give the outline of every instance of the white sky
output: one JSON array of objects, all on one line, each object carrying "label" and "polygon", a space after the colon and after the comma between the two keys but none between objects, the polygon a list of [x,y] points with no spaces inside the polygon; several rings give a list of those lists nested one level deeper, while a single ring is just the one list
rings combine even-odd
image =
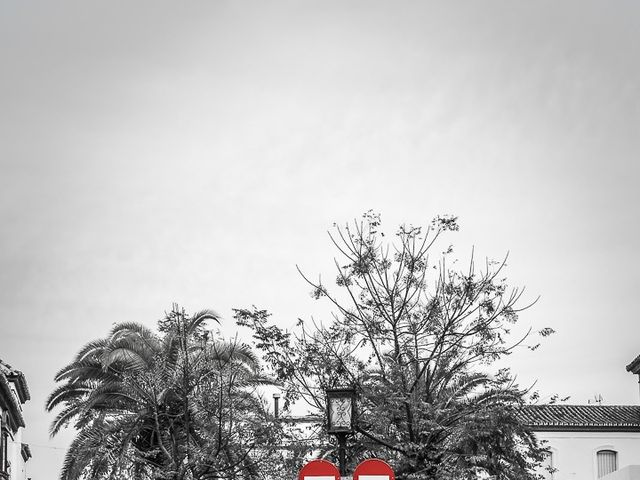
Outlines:
[{"label": "white sky", "polygon": [[225,316],[231,333],[231,308],[255,305],[270,310],[281,326],[293,325],[297,317],[328,318],[328,307],[312,301],[294,266],[332,278],[332,253],[325,232],[334,221],[344,223],[371,208],[381,212],[388,229],[402,222],[424,224],[437,214],[458,214],[463,230],[449,239],[463,256],[474,246],[479,256],[499,257],[510,250],[508,277],[540,302],[522,316],[523,323],[553,327],[558,333],[532,354],[514,355],[512,364],[524,384],[536,379],[544,397],[556,392],[582,404],[599,392],[607,403],[639,403],[636,380],[623,369],[640,351],[635,293],[639,285],[638,154],[640,143],[640,4],[636,1],[344,1],[68,2],[4,1],[0,3],[0,332],[0,357],[26,373],[33,397],[25,412],[29,426],[24,435],[34,451],[29,474],[35,480],[54,479],[62,458],[68,435],[49,441],[44,403],[54,375],[86,341],[106,334],[113,322],[134,320],[152,325],[175,300],[192,312],[210,306]]}]

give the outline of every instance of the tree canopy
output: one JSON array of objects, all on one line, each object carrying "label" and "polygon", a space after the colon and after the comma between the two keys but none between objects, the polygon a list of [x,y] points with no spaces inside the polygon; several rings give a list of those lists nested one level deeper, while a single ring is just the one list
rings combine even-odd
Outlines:
[{"label": "tree canopy", "polygon": [[[251,327],[255,342],[278,381],[284,385],[286,404],[302,401],[319,414],[326,410],[324,391],[329,388],[354,385],[358,394],[358,435],[350,439],[349,453],[352,464],[373,454],[391,461],[400,479],[453,479],[476,478],[480,474],[512,479],[534,479],[533,467],[539,464],[544,452],[533,434],[518,421],[517,410],[523,405],[526,392],[518,387],[510,370],[493,368],[494,362],[511,353],[525,338],[510,341],[510,331],[518,321],[518,313],[528,305],[521,305],[522,290],[508,287],[503,271],[507,262],[487,262],[479,269],[473,257],[463,272],[450,268],[447,262],[451,247],[442,254],[433,254],[442,235],[459,230],[456,217],[438,217],[427,227],[400,226],[391,242],[381,229],[380,217],[368,211],[362,219],[344,227],[336,226],[329,236],[337,251],[334,288],[299,271],[312,288],[312,297],[329,302],[333,317],[322,322],[300,322],[292,333],[271,324],[267,310],[241,309],[234,311],[238,324]],[[321,441],[308,449],[328,448]],[[549,335],[551,329],[540,329],[541,336]]]},{"label": "tree canopy", "polygon": [[52,436],[71,423],[78,433],[66,453],[60,478],[64,480],[121,478],[156,479],[260,478],[260,469],[274,452],[268,445],[278,443],[269,437],[274,434],[273,422],[256,390],[257,385],[272,383],[261,372],[258,358],[247,345],[234,340],[226,340],[205,328],[205,321],[219,322],[217,314],[206,310],[190,316],[176,306],[158,324],[159,331],[153,331],[138,323],[119,323],[107,337],[91,341],[81,349],[71,363],[58,372],[55,378],[60,384],[47,399],[47,410],[61,409],[50,427]]}]

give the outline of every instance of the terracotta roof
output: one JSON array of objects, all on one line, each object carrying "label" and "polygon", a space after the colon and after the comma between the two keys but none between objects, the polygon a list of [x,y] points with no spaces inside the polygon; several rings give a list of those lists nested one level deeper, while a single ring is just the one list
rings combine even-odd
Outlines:
[{"label": "terracotta roof", "polygon": [[583,431],[596,430],[619,431],[640,431],[640,406],[628,405],[613,405],[609,406],[591,405],[527,405],[520,412],[520,419],[533,430],[543,431],[558,430],[579,430]]},{"label": "terracotta roof", "polygon": [[17,372],[12,366],[0,359],[0,371],[4,373],[6,374],[4,375],[9,375],[13,373]]},{"label": "terracotta roof", "polygon": [[30,400],[30,394],[26,380],[26,379],[23,373],[0,359],[0,373],[4,373],[4,374],[9,380],[13,381],[21,401],[23,403],[28,400]]},{"label": "terracotta roof", "polygon": [[11,414],[15,417],[15,421],[18,427],[25,427],[25,422],[17,400],[14,396],[9,384],[9,382],[1,370],[0,373],[0,404],[4,398],[6,404],[5,408],[7,408]]},{"label": "terracotta roof", "polygon": [[640,374],[640,355],[638,355],[630,364],[626,366],[626,370],[635,374]]},{"label": "terracotta roof", "polygon": [[[640,406],[630,405],[575,405],[555,404],[553,405],[528,405],[523,407],[518,414],[521,421],[533,430],[541,431],[560,430],[588,431],[593,430],[626,431],[640,431]],[[324,421],[321,415],[307,415],[305,416],[282,416],[280,420],[291,423],[316,423]]]},{"label": "terracotta roof", "polygon": [[298,423],[320,423],[324,422],[324,417],[320,415],[308,414],[310,415],[298,416],[282,416],[278,419],[284,422],[297,424]]}]

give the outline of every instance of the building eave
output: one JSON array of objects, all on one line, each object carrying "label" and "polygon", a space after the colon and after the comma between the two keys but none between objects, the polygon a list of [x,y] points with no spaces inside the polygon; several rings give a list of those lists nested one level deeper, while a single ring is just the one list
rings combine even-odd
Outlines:
[{"label": "building eave", "polygon": [[282,416],[277,419],[281,421],[287,423],[291,423],[295,424],[302,423],[321,423],[325,422],[324,416],[311,414],[310,415],[298,416]]},{"label": "building eave", "polygon": [[21,402],[23,403],[31,399],[29,389],[24,374],[20,371],[16,371],[16,374],[11,376],[10,379],[15,381],[16,389],[18,392]]},{"label": "building eave", "polygon": [[640,425],[566,425],[528,425],[528,427],[531,431],[538,432],[615,432],[640,432]]},{"label": "building eave", "polygon": [[0,359],[0,374],[4,374],[8,380],[12,382],[14,385],[18,394],[21,403],[23,403],[30,399],[30,394],[26,379],[24,375],[21,371],[14,368],[10,365]]},{"label": "building eave", "polygon": [[638,355],[630,364],[626,366],[626,370],[634,374],[640,374],[640,355]]},{"label": "building eave", "polygon": [[25,427],[25,421],[19,406],[5,375],[0,372],[0,396],[4,401],[4,403],[17,427]]}]

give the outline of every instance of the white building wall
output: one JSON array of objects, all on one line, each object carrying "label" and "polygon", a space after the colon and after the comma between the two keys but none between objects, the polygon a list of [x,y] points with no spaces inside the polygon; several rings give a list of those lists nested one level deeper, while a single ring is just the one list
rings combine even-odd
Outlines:
[{"label": "white building wall", "polygon": [[21,461],[22,459],[20,455],[20,445],[21,433],[19,428],[19,431],[14,433],[13,438],[9,440],[8,451],[8,458],[11,465],[10,480],[19,480],[19,473]]},{"label": "white building wall", "polygon": [[539,439],[546,441],[546,445],[553,454],[553,464],[556,471],[552,477],[548,476],[554,480],[597,480],[597,464],[596,453],[600,450],[613,450],[617,452],[618,464],[618,469],[631,465],[640,465],[640,432],[536,432]]},{"label": "white building wall", "polygon": [[630,466],[624,467],[623,468],[604,477],[602,477],[602,480],[640,480],[640,465],[634,465]]},{"label": "white building wall", "polygon": [[8,454],[11,465],[11,471],[10,480],[26,480],[26,463],[22,456],[22,437],[23,429],[21,426],[14,435],[13,441],[10,442],[8,450]]},{"label": "white building wall", "polygon": [[[21,453],[22,449],[22,440],[23,428],[19,427],[17,432],[13,432],[13,439],[9,438],[8,451],[8,459],[11,465],[11,471],[9,480],[26,480],[26,465]],[[10,387],[20,410],[22,412],[23,408],[14,385],[12,383]]]}]

